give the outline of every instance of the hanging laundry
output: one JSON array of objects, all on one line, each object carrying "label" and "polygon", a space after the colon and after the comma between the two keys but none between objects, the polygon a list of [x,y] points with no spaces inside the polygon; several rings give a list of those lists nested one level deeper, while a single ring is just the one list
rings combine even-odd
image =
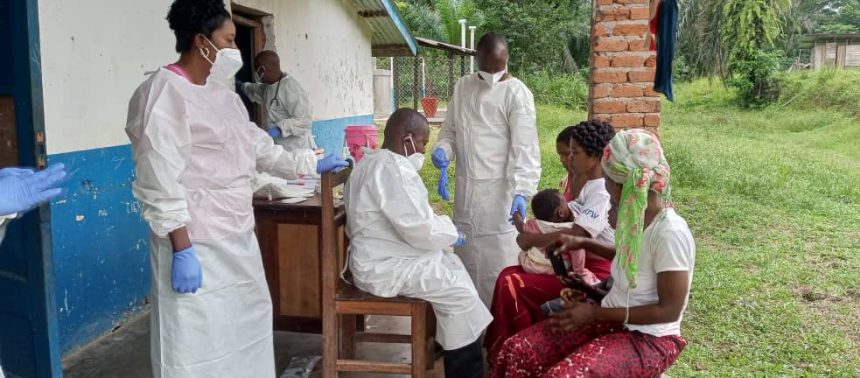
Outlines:
[{"label": "hanging laundry", "polygon": [[649,23],[650,31],[647,40],[650,44],[650,49],[657,52],[657,56],[655,80],[653,89],[657,92],[663,93],[669,101],[674,101],[672,89],[672,70],[675,48],[679,9],[677,0],[652,0],[651,5],[651,18]]}]

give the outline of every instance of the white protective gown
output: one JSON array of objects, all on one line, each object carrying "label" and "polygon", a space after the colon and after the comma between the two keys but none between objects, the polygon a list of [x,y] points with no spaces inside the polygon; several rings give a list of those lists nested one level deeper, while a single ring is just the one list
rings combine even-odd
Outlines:
[{"label": "white protective gown", "polygon": [[[314,173],[315,158],[311,149],[290,153],[275,145],[270,137],[248,120],[247,112],[237,94],[220,84],[195,85],[171,71],[162,68],[142,83],[131,97],[126,131],[132,143],[137,177],[133,185],[133,193],[143,206],[143,216],[151,228],[152,301],[151,320],[151,360],[154,377],[275,377],[272,324],[272,307],[257,240],[254,233],[251,180],[257,170],[285,177]],[[178,294],[171,286],[172,248],[167,233],[184,226],[187,230],[202,265],[203,284],[196,294]]]},{"label": "white protective gown", "polygon": [[508,266],[516,265],[519,248],[516,242],[517,231],[509,221],[513,198],[517,193],[529,197],[535,195],[541,174],[539,144],[536,127],[536,114],[532,92],[519,80],[511,78],[491,86],[475,73],[465,76],[457,82],[436,147],[441,147],[450,160],[456,160],[456,174],[454,224],[467,236],[468,244],[455,250],[462,260],[475,283],[482,300],[489,306],[492,300],[494,285],[501,270]]},{"label": "white protective gown", "polygon": [[281,130],[283,137],[276,140],[277,144],[290,151],[295,149],[316,148],[312,133],[312,112],[308,96],[297,80],[285,72],[282,79],[276,84],[246,83],[242,88],[250,100],[263,105],[265,110],[265,127],[274,124]]},{"label": "white protective gown", "polygon": [[347,234],[351,240],[349,264],[356,286],[365,291],[381,297],[405,296],[423,299],[431,303],[438,323],[436,339],[446,351],[458,349],[475,342],[492,320],[492,316],[479,298],[477,292],[460,259],[453,253],[442,251],[458,239],[458,232],[448,217],[435,215],[429,203],[426,189],[418,173],[405,157],[384,149],[369,151],[355,168],[345,189],[345,198],[347,214]]}]

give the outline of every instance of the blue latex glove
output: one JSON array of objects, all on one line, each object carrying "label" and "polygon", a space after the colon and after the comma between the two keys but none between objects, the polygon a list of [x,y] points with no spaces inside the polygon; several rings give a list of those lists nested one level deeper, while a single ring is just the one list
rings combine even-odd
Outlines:
[{"label": "blue latex glove", "polygon": [[431,159],[435,167],[439,169],[445,169],[449,167],[450,162],[447,158],[444,150],[440,147],[435,149],[431,155]]},{"label": "blue latex glove", "polygon": [[317,173],[323,173],[328,172],[334,170],[338,170],[346,167],[350,164],[341,157],[333,154],[325,157],[317,162]]},{"label": "blue latex glove", "polygon": [[195,293],[202,285],[202,268],[200,264],[196,253],[193,246],[189,248],[173,253],[172,269],[171,274],[172,286],[175,291],[179,293]]},{"label": "blue latex glove", "polygon": [[515,213],[519,213],[522,219],[526,219],[526,197],[519,194],[514,197],[510,213],[511,217],[510,221],[511,221],[513,225],[513,216]]},{"label": "blue latex glove", "polygon": [[235,89],[236,93],[240,94],[244,94],[242,88],[245,83],[246,82],[241,81],[237,79],[236,81],[235,79]]},{"label": "blue latex glove", "polygon": [[34,174],[36,172],[32,169],[12,167],[0,169],[0,178],[11,176]]},{"label": "blue latex glove", "polygon": [[280,128],[275,126],[272,126],[267,129],[267,135],[268,133],[271,137],[276,139],[282,137],[282,133]]},{"label": "blue latex glove", "polygon": [[466,245],[467,243],[466,236],[462,232],[458,231],[459,237],[452,245],[452,247],[461,247]]},{"label": "blue latex glove", "polygon": [[42,171],[36,172],[27,169],[11,168],[0,170],[0,215],[6,215],[25,212],[62,193],[60,187],[67,175],[63,164],[55,164]]},{"label": "blue latex glove", "polygon": [[446,201],[450,201],[450,194],[448,188],[448,174],[447,169],[451,163],[447,158],[443,149],[441,148],[436,148],[431,156],[434,166],[440,170],[440,177],[437,186],[437,193]]}]

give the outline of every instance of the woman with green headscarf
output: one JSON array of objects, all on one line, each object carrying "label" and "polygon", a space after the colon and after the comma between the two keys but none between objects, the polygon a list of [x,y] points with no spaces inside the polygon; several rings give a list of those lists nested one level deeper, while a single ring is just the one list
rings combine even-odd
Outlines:
[{"label": "woman with green headscarf", "polygon": [[550,319],[524,330],[506,341],[493,366],[491,377],[619,376],[642,377],[658,376],[672,365],[687,343],[680,335],[680,324],[689,294],[695,258],[695,243],[688,225],[674,210],[671,202],[670,169],[658,139],[650,133],[640,130],[618,132],[606,148],[601,161],[613,209],[617,212],[615,246],[604,245],[591,238],[564,236],[555,244],[562,251],[583,248],[612,260],[613,285],[598,307],[578,301],[565,302],[565,308]]}]

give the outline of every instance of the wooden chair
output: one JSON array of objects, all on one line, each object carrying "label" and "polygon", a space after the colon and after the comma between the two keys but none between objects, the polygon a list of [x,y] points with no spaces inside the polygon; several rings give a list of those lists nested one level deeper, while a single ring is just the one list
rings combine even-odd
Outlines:
[{"label": "wooden chair", "polygon": [[[323,174],[321,179],[322,221],[322,274],[323,378],[335,378],[339,372],[369,372],[393,374],[410,374],[414,377],[424,377],[427,370],[432,369],[435,361],[435,318],[430,304],[422,300],[404,297],[386,298],[376,297],[340,280],[340,273],[346,261],[344,253],[338,253],[338,237],[335,226],[333,188],[347,181],[350,171],[346,170],[340,172]],[[355,359],[355,345],[359,342],[412,344],[412,363],[364,361]],[[365,332],[364,315],[401,316],[411,316],[411,335],[402,335]],[[346,240],[342,245],[342,252],[348,248]]]}]

